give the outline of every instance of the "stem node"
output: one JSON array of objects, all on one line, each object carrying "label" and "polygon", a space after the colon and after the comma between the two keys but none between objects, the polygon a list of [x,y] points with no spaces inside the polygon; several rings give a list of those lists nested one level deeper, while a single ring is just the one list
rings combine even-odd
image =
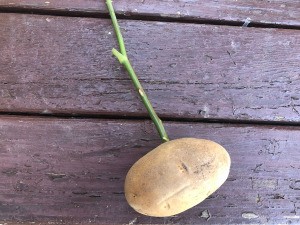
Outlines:
[{"label": "stem node", "polygon": [[127,60],[128,62],[128,60],[127,56],[125,56],[117,50],[114,48],[112,50],[112,54],[118,59],[121,64],[124,64]]}]

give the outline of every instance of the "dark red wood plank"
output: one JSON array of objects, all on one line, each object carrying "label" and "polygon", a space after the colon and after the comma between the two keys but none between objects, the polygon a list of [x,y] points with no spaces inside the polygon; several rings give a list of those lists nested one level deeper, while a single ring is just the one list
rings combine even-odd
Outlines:
[{"label": "dark red wood plank", "polygon": [[[120,21],[131,60],[157,112],[164,117],[202,119],[219,119],[300,122],[300,70],[299,66],[300,48],[299,42],[300,32],[293,30],[246,28],[169,23],[130,21]],[[117,46],[110,21],[104,19],[59,17],[15,14],[1,14],[0,19],[1,36],[0,41],[0,94],[0,112],[67,113],[78,114],[111,115],[139,115],[148,116],[125,72],[116,60],[111,55],[111,49]]]},{"label": "dark red wood plank", "polygon": [[[212,20],[217,21],[244,22],[249,18],[251,22],[263,24],[282,25],[289,25],[300,26],[300,11],[299,13],[300,4],[298,0],[267,1],[267,0],[260,1],[252,0],[248,1],[238,0],[222,0],[216,1],[210,0],[205,2],[198,0],[192,1],[182,0],[176,1],[146,0],[125,0],[119,1],[114,1],[117,13],[122,14],[138,16],[154,17],[158,19],[163,18],[180,18],[183,20],[191,20],[203,22]],[[67,0],[63,1],[57,0],[44,1],[30,0],[0,0],[0,8],[5,9],[27,9],[44,10],[56,12],[76,13],[80,12],[93,13],[93,15],[107,13],[105,4],[105,0],[100,1],[88,0]]]},{"label": "dark red wood plank", "polygon": [[143,216],[135,212],[127,205],[123,193],[123,184],[126,173],[132,164],[139,158],[158,145],[160,141],[152,124],[148,121],[140,121],[81,119],[51,119],[32,117],[1,117],[0,124],[0,156],[1,160],[0,169],[0,222],[52,222],[73,224],[77,223],[120,224],[130,223],[159,224],[168,223],[191,224],[255,224],[262,223],[274,224],[299,223],[300,159],[299,143],[300,137],[300,127],[256,126],[192,123],[166,123],[166,128],[171,138],[190,137],[211,139],[220,143],[229,151],[232,159],[232,166],[229,178],[219,190],[201,204],[186,212],[174,217],[164,218],[152,218]]}]

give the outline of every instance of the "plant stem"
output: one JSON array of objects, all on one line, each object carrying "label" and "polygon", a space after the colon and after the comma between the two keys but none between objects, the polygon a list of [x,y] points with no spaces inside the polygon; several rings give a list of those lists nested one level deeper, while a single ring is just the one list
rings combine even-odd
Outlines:
[{"label": "plant stem", "polygon": [[155,125],[158,132],[161,138],[164,142],[169,141],[169,139],[161,120],[157,115],[150,102],[142,86],[139,81],[137,76],[127,56],[127,55],[124,42],[118,23],[114,10],[112,3],[112,0],[106,0],[106,2],[113,25],[116,34],[120,49],[120,53],[117,49],[112,49],[113,54],[125,68],[127,71],[133,83],[135,88],[138,92],[140,97],[150,116],[152,120]]}]

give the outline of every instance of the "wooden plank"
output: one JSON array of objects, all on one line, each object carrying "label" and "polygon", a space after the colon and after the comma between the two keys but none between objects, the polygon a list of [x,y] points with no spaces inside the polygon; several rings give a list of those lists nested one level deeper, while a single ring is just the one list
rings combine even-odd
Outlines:
[{"label": "wooden plank", "polygon": [[[181,1],[141,0],[125,0],[120,1],[114,1],[117,13],[126,15],[141,16],[150,18],[164,19],[169,18],[187,20],[191,20],[197,22],[219,21],[224,23],[229,22],[238,22],[243,23],[249,18],[252,23],[270,25],[281,25],[300,26],[300,11],[299,13],[300,4],[298,0],[270,1],[258,1],[252,0],[248,1],[236,0],[203,1],[197,0],[191,1],[179,0]],[[107,13],[105,1],[81,0],[67,0],[63,1],[55,0],[49,1],[25,0],[0,0],[0,8],[3,10],[40,10],[55,13],[62,12],[74,14],[82,13],[86,13],[97,16],[101,14]]]},{"label": "wooden plank", "polygon": [[[120,21],[131,60],[157,111],[162,117],[201,119],[216,119],[299,122],[300,116],[300,70],[299,66],[300,50],[300,32],[293,30],[247,28],[170,23],[131,21]],[[111,55],[111,49],[117,46],[110,21],[105,19],[60,17],[12,14],[1,14],[0,25],[2,32],[0,39],[0,77],[0,94],[0,112],[66,113],[77,114],[148,116],[125,72],[116,60]]]},{"label": "wooden plank", "polygon": [[152,124],[148,121],[140,121],[84,119],[52,119],[33,117],[1,117],[0,124],[0,156],[1,160],[0,169],[0,222],[52,222],[73,224],[78,223],[120,224],[131,223],[158,224],[169,223],[192,224],[206,223],[217,224],[254,224],[263,223],[274,224],[299,223],[299,191],[300,153],[299,148],[300,132],[299,127],[256,126],[170,122],[165,125],[172,139],[183,137],[192,137],[209,139],[219,142],[229,151],[232,159],[232,166],[229,178],[223,186],[207,200],[190,210],[175,217],[164,218],[152,218],[140,215],[132,210],[126,203],[123,192],[123,184],[126,173],[132,164],[150,150],[159,145],[160,141]]}]

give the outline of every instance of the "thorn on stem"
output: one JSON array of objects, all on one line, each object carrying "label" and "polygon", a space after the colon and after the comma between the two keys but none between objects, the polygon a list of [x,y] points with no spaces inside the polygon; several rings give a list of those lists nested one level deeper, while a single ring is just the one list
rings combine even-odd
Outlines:
[{"label": "thorn on stem", "polygon": [[143,90],[141,89],[138,90],[138,91],[141,96],[143,97],[145,95]]}]

